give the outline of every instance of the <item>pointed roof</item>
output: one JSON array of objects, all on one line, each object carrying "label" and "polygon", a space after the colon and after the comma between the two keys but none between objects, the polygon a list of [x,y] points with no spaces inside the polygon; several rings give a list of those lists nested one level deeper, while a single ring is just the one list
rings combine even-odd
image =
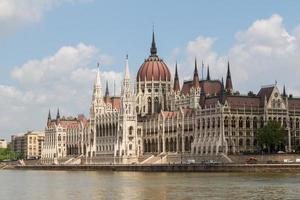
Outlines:
[{"label": "pointed roof", "polygon": [[96,76],[95,85],[100,86],[101,84],[100,75],[100,71],[99,67],[100,69],[100,65],[101,64],[97,63],[97,72]]},{"label": "pointed roof", "polygon": [[211,80],[210,75],[209,65],[208,64],[207,72],[207,76],[206,80]]},{"label": "pointed roof", "polygon": [[109,92],[108,81],[106,81],[106,87],[105,96],[108,97],[109,96]]},{"label": "pointed roof", "polygon": [[233,88],[232,83],[231,77],[230,66],[230,65],[228,60],[227,72],[226,81],[226,90],[227,92],[231,92]]},{"label": "pointed roof", "polygon": [[48,121],[52,120],[51,119],[51,112],[49,108],[48,117]]},{"label": "pointed roof", "polygon": [[153,29],[152,38],[152,42],[150,50],[151,56],[157,56],[157,50],[155,40],[155,36],[154,31]]},{"label": "pointed roof", "polygon": [[180,91],[180,86],[178,74],[177,67],[177,61],[176,63],[175,70],[174,85],[173,89],[175,92]]},{"label": "pointed roof", "polygon": [[284,84],[283,91],[283,97],[287,97],[287,95],[285,86]]},{"label": "pointed roof", "polygon": [[60,119],[60,112],[58,107],[57,112],[57,114],[56,119]]},{"label": "pointed roof", "polygon": [[193,82],[193,86],[197,88],[200,87],[199,80],[198,72],[197,65],[197,60],[195,57],[195,66],[194,71]]}]

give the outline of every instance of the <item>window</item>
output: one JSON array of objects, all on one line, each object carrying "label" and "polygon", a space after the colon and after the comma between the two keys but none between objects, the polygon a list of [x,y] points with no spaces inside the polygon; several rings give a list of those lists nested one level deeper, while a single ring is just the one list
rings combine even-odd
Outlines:
[{"label": "window", "polygon": [[129,135],[131,136],[133,133],[133,127],[131,125],[129,128]]},{"label": "window", "polygon": [[132,144],[129,144],[129,150],[132,150]]}]

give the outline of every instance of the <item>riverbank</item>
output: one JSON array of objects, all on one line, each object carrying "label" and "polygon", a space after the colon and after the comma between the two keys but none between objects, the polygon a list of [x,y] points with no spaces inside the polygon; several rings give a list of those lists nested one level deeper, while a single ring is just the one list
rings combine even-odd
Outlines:
[{"label": "riverbank", "polygon": [[161,164],[159,165],[32,165],[22,166],[18,165],[14,166],[8,166],[4,169],[27,170],[63,170],[92,171],[118,171],[151,172],[259,172],[282,173],[300,173],[300,164],[205,164],[207,165],[199,164]]}]

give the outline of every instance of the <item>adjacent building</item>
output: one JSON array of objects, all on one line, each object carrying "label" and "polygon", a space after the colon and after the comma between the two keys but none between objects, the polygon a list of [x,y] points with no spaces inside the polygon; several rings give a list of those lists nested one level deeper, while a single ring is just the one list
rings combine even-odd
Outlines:
[{"label": "adjacent building", "polygon": [[7,148],[7,143],[5,139],[0,139],[0,149],[2,148],[6,149],[4,148]]},{"label": "adjacent building", "polygon": [[191,74],[191,80],[181,82],[176,63],[173,79],[166,63],[158,56],[154,33],[153,34],[149,57],[141,65],[134,79],[130,73],[127,55],[125,60],[124,75],[120,96],[110,95],[107,83],[104,95],[100,79],[100,71],[98,67],[94,84],[89,119],[82,116],[74,118],[60,118],[59,110],[56,119],[51,119],[50,112],[45,131],[45,143],[42,155],[43,159],[48,159],[83,156],[87,159],[92,159],[97,162],[106,161],[110,162],[133,163],[142,162],[143,158],[177,156],[187,155],[194,156],[220,155],[258,152],[260,150],[256,138],[258,129],[262,127],[270,120],[278,121],[286,131],[286,143],[283,147],[287,152],[300,151],[300,99],[287,94],[285,86],[281,92],[276,84],[261,87],[257,93],[250,92],[246,95],[241,95],[233,85],[229,61],[226,67],[227,69],[226,79],[213,79],[207,67],[206,78],[199,77],[197,60],[195,58],[194,70]]},{"label": "adjacent building", "polygon": [[44,139],[45,135],[44,132],[36,131],[28,131],[28,132],[24,134],[14,135],[11,138],[11,150],[14,152],[24,156],[24,158],[29,159],[36,159],[41,158],[43,146],[44,144]]}]

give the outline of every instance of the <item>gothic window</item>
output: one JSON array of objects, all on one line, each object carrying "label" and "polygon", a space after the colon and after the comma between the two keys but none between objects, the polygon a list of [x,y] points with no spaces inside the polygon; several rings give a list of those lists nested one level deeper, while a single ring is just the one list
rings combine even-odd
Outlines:
[{"label": "gothic window", "polygon": [[255,116],[253,119],[253,128],[257,129],[257,118]]},{"label": "gothic window", "polygon": [[247,139],[246,142],[246,146],[248,146],[249,148],[251,141],[250,143],[250,139]]},{"label": "gothic window", "polygon": [[235,117],[232,117],[232,121],[231,122],[232,128],[235,128]]},{"label": "gothic window", "polygon": [[247,117],[246,122],[246,128],[250,128],[250,121],[249,117]]},{"label": "gothic window", "polygon": [[281,103],[279,98],[277,102],[277,107],[280,108],[281,107]]},{"label": "gothic window", "polygon": [[58,137],[58,141],[61,141],[61,135],[59,133]]},{"label": "gothic window", "polygon": [[132,144],[129,144],[129,150],[132,150]]},{"label": "gothic window", "polygon": [[228,117],[226,115],[224,122],[224,125],[227,129],[228,125]]},{"label": "gothic window", "polygon": [[133,127],[131,125],[129,128],[129,135],[132,135],[133,133]]},{"label": "gothic window", "polygon": [[242,146],[243,144],[243,139],[239,139],[239,146]]},{"label": "gothic window", "polygon": [[152,101],[150,96],[148,99],[148,113],[151,114],[152,112]]},{"label": "gothic window", "polygon": [[241,116],[239,119],[239,128],[243,128],[243,120]]},{"label": "gothic window", "polygon": [[155,97],[154,102],[154,108],[155,112],[160,112],[160,106],[158,97]]}]

